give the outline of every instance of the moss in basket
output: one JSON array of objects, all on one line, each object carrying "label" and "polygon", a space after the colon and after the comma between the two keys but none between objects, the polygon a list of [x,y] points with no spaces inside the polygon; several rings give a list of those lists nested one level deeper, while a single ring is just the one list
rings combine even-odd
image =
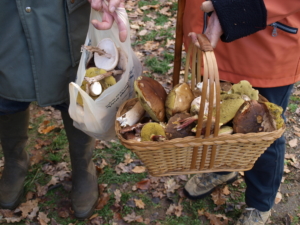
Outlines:
[{"label": "moss in basket", "polygon": [[188,112],[190,108],[191,103],[194,99],[194,95],[190,87],[187,83],[183,83],[181,84],[177,84],[171,91],[168,95],[166,99],[165,105],[166,109],[166,115],[168,119],[177,113],[186,112]]},{"label": "moss in basket", "polygon": [[153,136],[158,136],[166,138],[166,134],[164,129],[159,123],[151,122],[150,122],[143,126],[143,127],[141,131],[141,141],[153,141]]}]

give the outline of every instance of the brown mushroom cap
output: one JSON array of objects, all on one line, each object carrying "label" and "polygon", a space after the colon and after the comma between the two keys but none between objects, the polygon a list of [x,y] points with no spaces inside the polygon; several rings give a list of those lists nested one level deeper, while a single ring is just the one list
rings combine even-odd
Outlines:
[{"label": "brown mushroom cap", "polygon": [[181,123],[178,121],[180,121],[189,117],[190,117],[190,114],[185,112],[181,113],[178,113],[171,117],[168,121],[168,123],[165,128],[166,135],[169,140],[176,138],[183,138],[187,136],[192,136],[196,135],[192,132],[192,128],[196,125],[193,123],[192,123],[182,129],[178,130],[177,127]]},{"label": "brown mushroom cap", "polygon": [[[267,122],[268,120],[268,115],[269,113],[267,108],[266,105],[260,103],[255,100],[250,100],[252,101],[247,101],[240,107],[233,120],[233,129],[235,133],[244,133],[257,132],[261,132],[265,131],[264,128],[263,124]],[[273,125],[268,122],[269,126]]]},{"label": "brown mushroom cap", "polygon": [[145,110],[150,116],[154,121],[160,122],[164,122],[165,120],[165,102],[167,95],[167,94],[164,88],[160,83],[153,79],[145,76],[140,76],[135,80],[134,85],[134,87],[136,94],[137,97]]},{"label": "brown mushroom cap", "polygon": [[187,83],[183,83],[181,84],[177,84],[171,91],[167,96],[165,105],[167,118],[171,117],[177,113],[186,112],[188,112],[191,106],[191,103],[194,99],[194,95],[190,87]]}]

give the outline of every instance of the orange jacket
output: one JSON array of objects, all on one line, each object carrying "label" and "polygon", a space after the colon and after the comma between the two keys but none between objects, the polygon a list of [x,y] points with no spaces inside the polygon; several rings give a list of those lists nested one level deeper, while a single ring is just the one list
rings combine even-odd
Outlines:
[{"label": "orange jacket", "polygon": [[[229,81],[233,83],[237,83],[241,80],[247,80],[255,87],[277,87],[292,84],[300,80],[300,0],[263,0],[267,9],[267,24],[278,22],[288,26],[298,28],[299,30],[297,34],[293,34],[277,29],[277,36],[273,38],[272,34],[274,27],[268,26],[264,29],[246,37],[241,38],[229,43],[219,41],[214,51],[216,56],[221,80]],[[186,0],[183,23],[184,41],[186,50],[190,40],[187,36],[189,32],[202,33],[203,25],[203,13],[200,9],[203,0]]]}]

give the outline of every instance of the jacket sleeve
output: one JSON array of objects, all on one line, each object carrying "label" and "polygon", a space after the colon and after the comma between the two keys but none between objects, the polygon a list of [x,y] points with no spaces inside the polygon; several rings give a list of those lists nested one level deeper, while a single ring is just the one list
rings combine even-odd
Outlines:
[{"label": "jacket sleeve", "polygon": [[[225,42],[230,42],[235,40],[249,35],[266,28],[267,22],[267,11],[263,0],[212,0],[215,11],[218,16],[220,24],[224,32],[220,39]],[[278,2],[281,0],[275,0]]]},{"label": "jacket sleeve", "polygon": [[281,20],[295,13],[300,11],[300,4],[299,0],[264,0],[265,5],[267,10],[267,24],[270,24]]}]

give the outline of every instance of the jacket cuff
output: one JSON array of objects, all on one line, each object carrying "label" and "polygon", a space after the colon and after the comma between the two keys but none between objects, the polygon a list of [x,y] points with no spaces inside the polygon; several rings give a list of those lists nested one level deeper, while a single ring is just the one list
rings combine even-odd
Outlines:
[{"label": "jacket cuff", "polygon": [[263,0],[212,0],[213,5],[220,22],[222,28],[224,32],[220,39],[224,42],[230,42],[235,40],[249,35],[266,28],[267,16],[267,11]]}]

